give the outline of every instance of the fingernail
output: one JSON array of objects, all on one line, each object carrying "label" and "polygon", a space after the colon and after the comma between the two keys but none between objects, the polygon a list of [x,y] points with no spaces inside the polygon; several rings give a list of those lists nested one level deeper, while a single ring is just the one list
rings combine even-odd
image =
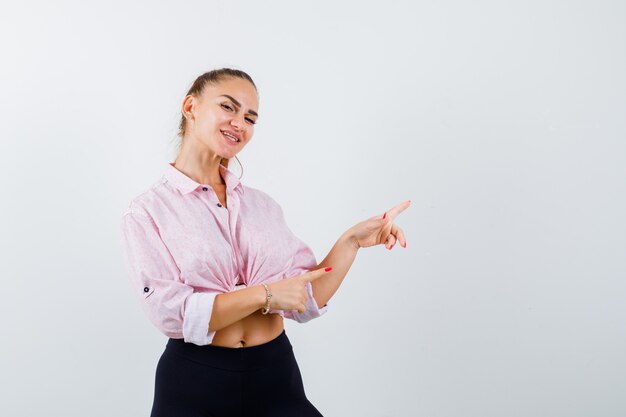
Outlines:
[{"label": "fingernail", "polygon": [[327,267],[326,269],[325,267],[325,272],[328,272],[332,270],[332,267]]},{"label": "fingernail", "polygon": [[404,242],[403,247],[406,248],[406,242]]},{"label": "fingernail", "polygon": [[391,250],[393,247],[393,245],[392,245],[387,249]]},{"label": "fingernail", "polygon": [[385,219],[386,217],[386,212],[385,212],[382,218]]}]

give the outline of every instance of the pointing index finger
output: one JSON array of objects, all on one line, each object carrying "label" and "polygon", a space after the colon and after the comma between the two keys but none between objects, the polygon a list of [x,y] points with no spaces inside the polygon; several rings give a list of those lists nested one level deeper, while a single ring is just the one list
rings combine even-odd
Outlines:
[{"label": "pointing index finger", "polygon": [[319,268],[315,270],[312,270],[302,275],[305,281],[311,282],[312,281],[319,278],[332,270],[332,267],[327,267],[325,268]]},{"label": "pointing index finger", "polygon": [[390,219],[392,221],[403,211],[410,205],[411,201],[412,200],[407,200],[397,205],[385,213],[387,213],[386,217]]}]

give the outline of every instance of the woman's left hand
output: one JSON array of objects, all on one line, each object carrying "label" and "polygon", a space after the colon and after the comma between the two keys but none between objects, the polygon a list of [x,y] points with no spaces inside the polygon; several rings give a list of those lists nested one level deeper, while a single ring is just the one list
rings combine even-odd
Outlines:
[{"label": "woman's left hand", "polygon": [[406,242],[404,232],[392,222],[396,217],[410,205],[410,199],[388,210],[384,215],[378,215],[357,224],[348,230],[356,245],[360,248],[368,247],[380,244],[384,244],[387,249],[392,249],[397,240],[406,249]]}]

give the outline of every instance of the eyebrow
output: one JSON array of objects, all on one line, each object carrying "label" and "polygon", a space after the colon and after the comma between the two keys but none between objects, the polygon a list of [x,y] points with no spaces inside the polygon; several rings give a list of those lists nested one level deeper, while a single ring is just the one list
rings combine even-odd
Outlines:
[{"label": "eyebrow", "polygon": [[[241,107],[241,104],[235,99],[232,96],[224,94],[225,95],[221,95],[222,97],[226,97],[229,99],[239,107]],[[248,110],[249,113],[258,117],[258,113],[252,110]]]}]

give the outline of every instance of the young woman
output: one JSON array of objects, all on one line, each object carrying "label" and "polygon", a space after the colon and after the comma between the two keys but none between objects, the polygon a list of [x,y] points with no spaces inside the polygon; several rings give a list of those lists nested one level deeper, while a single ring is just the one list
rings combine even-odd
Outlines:
[{"label": "young woman", "polygon": [[259,111],[257,89],[250,76],[242,71],[225,68],[204,73],[196,79],[183,101],[180,128],[182,143],[176,160],[165,167],[164,175],[146,191],[134,198],[123,216],[122,226],[126,259],[135,292],[151,322],[169,338],[156,370],[154,398],[151,417],[240,416],[271,417],[322,416],[306,397],[300,372],[283,324],[284,317],[303,323],[327,312],[327,303],[337,290],[352,264],[359,248],[383,244],[390,250],[397,241],[406,248],[403,231],[392,222],[410,204],[408,200],[387,212],[359,223],[342,234],[324,260],[318,265],[312,250],[289,230],[279,204],[263,191],[244,185],[228,168],[229,160],[237,155],[252,138]]}]

